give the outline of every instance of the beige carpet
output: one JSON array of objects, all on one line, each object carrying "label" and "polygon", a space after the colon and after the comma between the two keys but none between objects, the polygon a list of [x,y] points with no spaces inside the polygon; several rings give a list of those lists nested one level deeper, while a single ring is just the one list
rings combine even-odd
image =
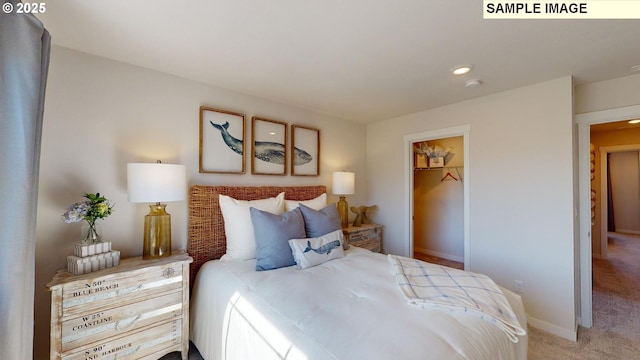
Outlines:
[{"label": "beige carpet", "polygon": [[630,235],[609,233],[609,258],[605,260],[593,259],[593,311],[594,327],[590,329],[579,327],[578,342],[569,341],[529,327],[529,360],[579,359],[592,360],[627,360],[640,359],[640,235]]}]

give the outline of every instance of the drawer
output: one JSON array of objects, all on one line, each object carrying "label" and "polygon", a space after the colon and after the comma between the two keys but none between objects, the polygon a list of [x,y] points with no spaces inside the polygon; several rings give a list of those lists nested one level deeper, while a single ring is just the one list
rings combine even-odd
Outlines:
[{"label": "drawer", "polygon": [[139,299],[148,298],[174,290],[182,289],[183,282],[182,266],[178,262],[161,266],[155,266],[121,274],[113,274],[93,279],[87,278],[86,280],[65,284],[62,291],[62,308],[64,315],[63,321],[69,317],[79,316],[101,308],[112,307],[115,300],[120,304],[133,302]]},{"label": "drawer", "polygon": [[362,248],[367,249],[373,252],[380,252],[381,250],[381,244],[379,239],[377,238],[371,238],[371,239],[355,241],[351,241],[350,244],[351,245]]},{"label": "drawer", "polygon": [[72,353],[63,355],[60,359],[67,360],[113,360],[140,359],[166,349],[180,344],[182,340],[182,319],[178,319],[156,326],[128,333],[124,336],[115,338],[105,339],[96,343],[80,348]]},{"label": "drawer", "polygon": [[62,351],[64,352],[108,337],[125,333],[129,331],[176,317],[182,315],[182,305],[183,297],[182,290],[165,295],[118,307],[92,312],[87,312],[81,316],[62,321]]},{"label": "drawer", "polygon": [[359,241],[366,241],[372,239],[379,239],[379,237],[378,230],[375,228],[371,228],[373,229],[368,229],[355,232],[352,232],[349,236],[349,238],[350,242]]}]

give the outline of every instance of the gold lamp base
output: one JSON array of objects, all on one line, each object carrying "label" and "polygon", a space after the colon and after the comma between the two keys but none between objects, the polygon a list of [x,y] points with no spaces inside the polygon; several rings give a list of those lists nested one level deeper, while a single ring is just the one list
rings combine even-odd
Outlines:
[{"label": "gold lamp base", "polygon": [[149,205],[151,211],[145,217],[143,253],[143,259],[152,259],[166,257],[171,255],[171,217],[166,211],[166,204],[157,203],[153,205]]},{"label": "gold lamp base", "polygon": [[346,200],[345,201],[345,196],[339,196],[339,200],[337,204],[337,209],[341,220],[341,224],[342,228],[346,228],[349,226],[348,221],[348,204]]}]

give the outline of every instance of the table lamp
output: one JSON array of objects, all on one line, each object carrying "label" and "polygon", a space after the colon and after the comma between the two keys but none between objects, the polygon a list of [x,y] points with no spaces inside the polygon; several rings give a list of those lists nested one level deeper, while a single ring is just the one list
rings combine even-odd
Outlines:
[{"label": "table lamp", "polygon": [[151,259],[171,256],[171,217],[166,211],[166,206],[163,202],[186,200],[186,169],[184,165],[164,164],[159,161],[156,163],[127,163],[127,185],[129,202],[154,202],[155,204],[149,205],[151,211],[145,216],[144,229],[143,259]]},{"label": "table lamp", "polygon": [[339,200],[337,204],[337,208],[340,216],[342,228],[348,227],[348,204],[345,199],[345,195],[350,195],[354,194],[355,182],[355,173],[351,172],[339,171],[341,172],[333,172],[333,189],[332,193],[339,196]]}]

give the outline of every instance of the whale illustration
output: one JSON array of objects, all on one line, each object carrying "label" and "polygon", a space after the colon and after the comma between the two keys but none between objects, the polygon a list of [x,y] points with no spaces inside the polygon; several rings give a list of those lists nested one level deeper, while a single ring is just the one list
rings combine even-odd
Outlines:
[{"label": "whale illustration", "polygon": [[315,249],[311,247],[311,244],[309,240],[307,243],[307,248],[302,253],[306,253],[310,251],[314,251],[315,253],[322,254],[330,254],[333,249],[339,247],[340,245],[340,240],[336,240],[321,246],[319,248]]},{"label": "whale illustration", "polygon": [[222,137],[225,143],[230,149],[239,154],[242,155],[243,151],[242,150],[242,146],[243,142],[240,140],[234,137],[228,132],[229,122],[226,122],[222,125],[216,124],[211,121],[210,120],[210,124],[221,132]]},{"label": "whale illustration", "polygon": [[[266,162],[283,165],[285,161],[285,148],[283,144],[272,142],[266,142],[256,141],[254,145],[255,157]],[[232,136],[228,131],[229,123],[227,122],[221,125],[213,123],[211,120],[210,124],[215,128],[219,130],[226,145],[235,152],[242,155],[242,147],[243,141]],[[313,160],[313,157],[305,151],[294,146],[294,152],[293,157],[294,165],[303,165]]]}]

